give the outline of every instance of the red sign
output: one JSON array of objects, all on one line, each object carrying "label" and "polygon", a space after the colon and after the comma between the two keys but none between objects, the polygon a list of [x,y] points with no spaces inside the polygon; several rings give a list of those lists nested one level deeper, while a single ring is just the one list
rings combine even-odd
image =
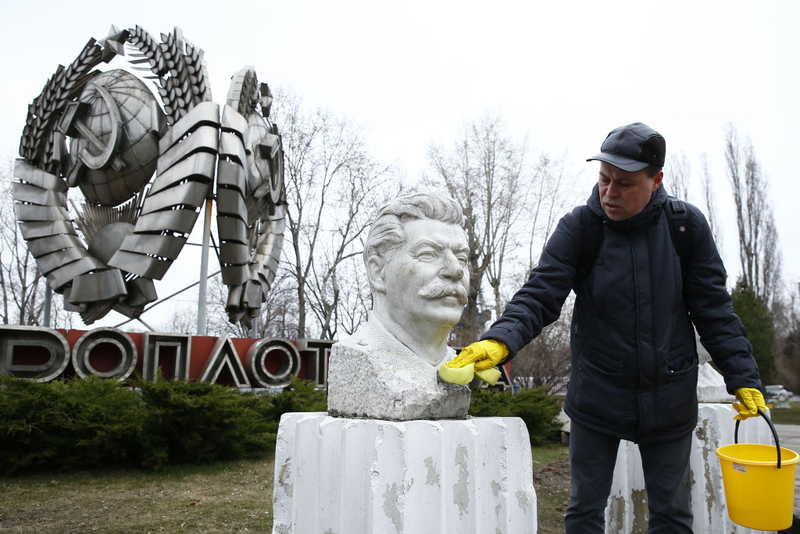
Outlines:
[{"label": "red sign", "polygon": [[329,352],[334,342],[326,340],[304,340],[292,341],[282,338],[257,339],[202,336],[162,333],[127,333],[114,328],[97,328],[89,331],[77,330],[56,330],[48,328],[4,325],[0,327],[0,373],[45,382],[64,376],[77,375],[83,377],[94,375],[122,380],[135,375],[151,382],[159,378],[209,382],[244,387],[267,387],[282,388],[289,384],[293,376],[315,381],[320,387],[325,385]]}]

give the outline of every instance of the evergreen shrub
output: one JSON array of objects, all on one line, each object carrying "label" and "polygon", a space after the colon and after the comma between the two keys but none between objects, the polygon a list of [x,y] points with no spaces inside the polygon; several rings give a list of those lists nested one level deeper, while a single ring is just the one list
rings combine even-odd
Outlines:
[{"label": "evergreen shrub", "polygon": [[525,422],[532,444],[536,444],[550,440],[558,439],[561,426],[555,419],[561,409],[561,403],[557,396],[547,395],[545,386],[531,389],[524,389],[515,395],[505,392],[494,391],[489,389],[472,389],[469,414],[475,417],[519,417]]},{"label": "evergreen shrub", "polygon": [[270,397],[261,397],[248,393],[240,393],[234,389],[204,382],[159,381],[139,383],[142,401],[147,410],[143,427],[140,464],[157,470],[167,464],[184,463],[198,463],[239,458],[268,451],[270,442],[274,445],[274,439],[269,436],[273,429],[261,415],[259,405],[267,403]]},{"label": "evergreen shrub", "polygon": [[0,375],[0,474],[7,475],[18,471],[76,469],[116,466],[143,467],[156,470],[170,464],[206,462],[273,453],[280,416],[287,411],[325,411],[327,404],[325,393],[316,390],[312,382],[295,380],[287,391],[273,395],[250,392],[243,393],[234,388],[200,382],[167,381],[122,383],[95,377],[39,383]]},{"label": "evergreen shrub", "polygon": [[97,378],[82,380],[56,381],[45,384],[0,375],[0,451],[0,473],[8,474],[21,469],[33,469],[41,467],[55,467],[61,469],[89,468],[96,465],[125,464],[131,460],[131,443],[135,443],[141,431],[144,412],[135,392],[114,382]]}]

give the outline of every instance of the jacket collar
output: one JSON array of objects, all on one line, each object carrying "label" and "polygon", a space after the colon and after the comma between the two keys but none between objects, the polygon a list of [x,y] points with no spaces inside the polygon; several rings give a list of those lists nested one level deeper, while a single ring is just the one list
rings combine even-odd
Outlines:
[{"label": "jacket collar", "polygon": [[596,183],[586,204],[594,214],[602,218],[605,223],[617,230],[632,230],[652,222],[660,213],[662,208],[668,197],[668,194],[663,184],[651,195],[651,199],[642,211],[632,218],[622,221],[614,221],[608,218],[603,209],[599,197],[599,188]]}]

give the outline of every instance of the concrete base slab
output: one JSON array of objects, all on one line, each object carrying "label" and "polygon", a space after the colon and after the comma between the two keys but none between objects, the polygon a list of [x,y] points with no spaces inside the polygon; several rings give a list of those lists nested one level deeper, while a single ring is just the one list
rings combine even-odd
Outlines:
[{"label": "concrete base slab", "polygon": [[533,485],[531,449],[526,427],[520,418],[470,418],[466,420],[419,420],[399,422],[382,420],[337,418],[318,413],[286,413],[281,420],[276,448],[273,534],[349,534],[433,533],[456,532],[461,534],[514,533],[527,534],[537,532],[537,501]]}]

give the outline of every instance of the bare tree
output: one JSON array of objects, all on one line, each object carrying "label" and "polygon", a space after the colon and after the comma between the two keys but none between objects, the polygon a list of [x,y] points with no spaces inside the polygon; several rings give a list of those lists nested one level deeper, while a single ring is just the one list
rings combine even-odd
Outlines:
[{"label": "bare tree", "polygon": [[[570,337],[570,327],[575,297],[575,293],[570,293],[563,306],[559,318],[553,323],[543,328],[539,335],[519,351],[511,363],[513,377],[522,388],[531,388],[546,386],[549,394],[566,394],[564,389],[568,383],[571,366]],[[512,280],[514,288],[518,289],[527,279],[529,275],[528,271],[519,270]],[[534,258],[534,265],[538,263],[539,255]]]},{"label": "bare tree", "polygon": [[689,202],[689,188],[691,173],[691,167],[685,153],[680,152],[670,157],[664,169],[665,181],[669,183],[668,190],[673,196]]},{"label": "bare tree", "polygon": [[300,97],[283,90],[275,100],[275,123],[281,125],[285,155],[285,173],[288,207],[286,262],[290,267],[296,293],[297,328],[296,335],[302,339],[310,333],[310,316],[316,320],[315,337],[332,338],[337,335],[340,306],[342,302],[342,280],[340,271],[346,262],[355,260],[361,253],[361,239],[377,206],[390,193],[386,190],[390,169],[379,164],[369,153],[361,127],[350,120],[323,109],[307,112],[302,109]]},{"label": "bare tree", "polygon": [[179,304],[174,307],[166,319],[155,326],[156,331],[167,333],[192,334],[196,334],[197,318],[197,313],[196,306],[185,304]]},{"label": "bare tree", "polygon": [[231,323],[225,310],[227,288],[222,284],[221,277],[217,276],[209,280],[208,288],[209,294],[208,322],[207,331],[216,335],[227,334],[233,337],[249,337],[264,338],[271,337],[292,338],[296,336],[297,328],[296,290],[289,264],[281,263],[275,278],[267,293],[265,301],[261,308],[261,313],[255,323],[255,333],[251,322],[249,326],[240,322]]},{"label": "bare tree", "polygon": [[519,234],[518,223],[525,210],[531,179],[526,166],[527,142],[516,143],[507,135],[501,117],[486,115],[481,119],[466,126],[460,138],[450,150],[433,144],[428,148],[428,162],[436,174],[426,182],[435,187],[442,187],[459,202],[464,210],[470,253],[469,262],[471,275],[467,308],[455,344],[466,344],[474,340],[482,329],[484,321],[479,309],[479,301],[484,277],[493,291],[494,308],[498,313],[503,309],[500,289],[507,252],[518,245]]},{"label": "bare tree", "polygon": [[800,282],[788,291],[788,297],[783,303],[782,313],[778,314],[778,326],[777,331],[782,333],[777,340],[777,365],[780,381],[791,391],[800,393]]},{"label": "bare tree", "polygon": [[[7,202],[3,201],[0,211],[0,249],[0,296],[2,300],[2,308],[0,312],[3,324],[38,325],[43,314],[44,286],[41,275],[36,266],[35,260],[29,252],[24,241],[17,230],[15,220]],[[0,191],[4,199],[9,198],[9,189],[5,183]]]},{"label": "bare tree", "polygon": [[708,166],[706,155],[704,153],[700,155],[702,171],[702,182],[703,196],[708,217],[708,222],[715,242],[718,248],[722,249],[722,242],[723,236],[717,220],[716,204],[715,200],[716,196],[713,189],[713,181]]},{"label": "bare tree", "polygon": [[528,217],[525,222],[528,226],[528,252],[527,263],[524,268],[527,273],[536,266],[548,238],[560,217],[576,199],[573,189],[574,177],[565,170],[563,158],[555,160],[548,155],[543,153],[539,157],[531,185],[531,193],[527,208]]},{"label": "bare tree", "polygon": [[512,373],[516,381],[524,388],[528,389],[542,386],[546,386],[549,394],[566,394],[565,387],[568,382],[571,367],[570,338],[570,322],[569,317],[561,317],[558,321],[544,328],[540,334],[534,340],[519,351],[512,362]]},{"label": "bare tree", "polygon": [[361,323],[366,321],[372,305],[369,283],[362,261],[355,261],[344,263],[338,277],[349,282],[341,285],[340,305],[337,311],[337,323],[343,334],[351,335]]},{"label": "bare tree", "polygon": [[[29,251],[17,225],[13,206],[12,183],[12,161],[6,160],[0,171],[0,320],[1,324],[43,325],[45,310],[45,287],[46,281],[39,271],[34,258]],[[71,316],[63,310],[62,296],[54,294],[51,301],[50,316],[50,326],[57,328],[62,327],[71,327]]]},{"label": "bare tree", "polygon": [[[463,206],[470,251],[469,263],[471,276],[467,308],[461,322],[450,337],[455,345],[465,345],[475,340],[492,314],[500,316],[510,294],[519,287],[515,283],[520,270],[527,274],[537,262],[547,237],[552,231],[558,219],[574,199],[571,176],[566,171],[562,159],[553,159],[546,152],[533,159],[527,139],[515,140],[508,133],[500,116],[487,115],[465,126],[456,142],[449,148],[433,144],[428,148],[428,163],[434,174],[426,179],[426,185],[443,188]],[[482,290],[485,282],[491,290],[491,306],[484,306]]]},{"label": "bare tree", "polygon": [[725,151],[728,177],[734,197],[739,243],[739,254],[743,282],[764,302],[771,307],[780,288],[781,255],[778,243],[778,236],[769,199],[769,184],[750,142],[740,143],[735,127],[729,125],[726,135],[726,146]]},{"label": "bare tree", "polygon": [[343,301],[353,299],[363,301],[369,285],[362,276],[362,284],[352,284],[354,279],[344,275],[345,271],[363,269],[362,257],[363,243],[372,218],[380,207],[387,199],[389,193],[387,181],[388,169],[380,165],[365,153],[353,154],[353,159],[341,174],[331,203],[335,216],[323,231],[323,238],[318,248],[312,271],[314,275],[306,286],[311,297],[310,305],[319,325],[320,337],[324,339],[336,339],[341,320]]}]

